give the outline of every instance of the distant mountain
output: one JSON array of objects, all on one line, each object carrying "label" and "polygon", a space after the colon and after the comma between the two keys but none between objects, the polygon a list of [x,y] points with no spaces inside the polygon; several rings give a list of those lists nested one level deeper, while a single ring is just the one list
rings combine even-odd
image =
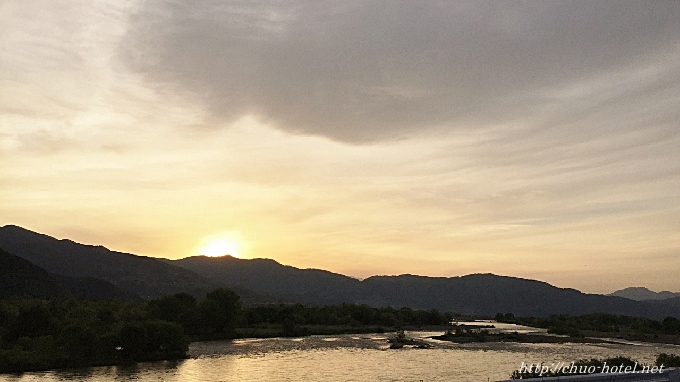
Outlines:
[{"label": "distant mountain", "polygon": [[648,302],[656,304],[660,304],[678,308],[680,309],[680,297],[674,297],[670,298],[661,300],[649,300],[646,302]]},{"label": "distant mountain", "polygon": [[25,298],[29,297],[46,299],[58,297],[64,297],[69,295],[65,288],[58,283],[50,274],[50,273],[26,260],[13,255],[0,248],[0,299],[13,298]]},{"label": "distant mountain", "polygon": [[288,301],[321,304],[331,304],[354,301],[360,287],[360,280],[323,270],[311,269],[302,269],[283,265],[271,259],[240,259],[229,256],[215,257],[195,256],[177,260],[168,260],[168,263],[190,270],[215,282],[231,287],[242,288],[265,294],[279,296]]},{"label": "distant mountain", "polygon": [[112,251],[104,247],[79,244],[69,240],[59,240],[49,236],[33,232],[16,226],[9,225],[0,228],[0,247],[54,274],[72,277],[89,277],[104,280],[129,293],[147,300],[183,291],[198,296],[202,296],[209,291],[219,286],[188,270],[173,266],[157,259]]},{"label": "distant mountain", "polygon": [[[156,259],[111,251],[103,247],[78,244],[68,240],[59,240],[14,226],[0,227],[0,247],[17,255],[51,272],[70,277],[91,277],[105,280],[129,293],[148,299],[179,292],[186,292],[199,296],[218,286],[229,286],[247,300],[261,302],[287,301],[314,304],[358,303],[374,306],[410,307],[420,309],[435,309],[457,313],[484,315],[509,312],[519,316],[544,316],[563,313],[578,315],[599,312],[659,319],[669,316],[680,317],[680,307],[673,299],[664,301],[637,301],[622,297],[588,294],[572,289],[558,288],[545,282],[487,274],[479,274],[457,277],[431,277],[407,275],[395,276],[374,276],[361,280],[322,270],[297,268],[280,264],[274,260],[262,259],[245,260],[231,257],[211,258],[200,256],[177,260]],[[90,288],[85,285],[81,290]]]},{"label": "distant mountain", "polygon": [[431,277],[407,275],[395,276],[373,276],[362,281],[330,272],[313,269],[301,269],[282,265],[272,260],[262,259],[244,260],[228,256],[217,258],[198,256],[168,262],[191,270],[216,282],[236,286],[309,304],[323,304],[348,302],[379,306],[408,307],[420,309],[435,309],[466,314],[493,315],[498,312],[506,313],[510,312],[519,316],[544,316],[563,313],[580,314],[599,312],[660,319],[669,316],[680,317],[680,307],[636,301],[619,297],[588,294],[572,289],[557,288],[545,282],[487,274],[477,274],[459,277]]},{"label": "distant mountain", "polygon": [[53,278],[62,286],[69,291],[72,297],[90,300],[113,300],[136,301],[142,301],[141,297],[117,287],[110,282],[92,277],[73,277],[57,275],[53,275]]},{"label": "distant mountain", "polygon": [[660,306],[645,302],[638,302],[623,298],[593,294],[586,294],[574,289],[556,287],[544,282],[489,274],[475,274],[467,276],[446,278],[435,278],[409,275],[372,277],[361,282],[381,299],[372,304],[397,306],[402,305],[420,309],[435,308],[441,310],[471,314],[490,315],[499,312],[505,313],[510,312],[519,316],[545,316],[565,313],[576,315],[600,312],[622,315],[646,317],[660,319],[669,316],[680,317],[680,309],[664,305]]},{"label": "distant mountain", "polygon": [[614,292],[608,295],[613,296],[622,297],[638,301],[651,300],[663,300],[672,298],[676,297],[680,297],[680,293],[675,293],[668,291],[656,292],[652,291],[647,288],[643,287],[628,287]]},{"label": "distant mountain", "polygon": [[9,253],[0,248],[0,299],[13,298],[36,298],[45,299],[75,297],[93,300],[105,299],[136,300],[137,297],[125,292],[111,284],[103,280],[92,278],[80,278],[54,275],[24,259]]}]

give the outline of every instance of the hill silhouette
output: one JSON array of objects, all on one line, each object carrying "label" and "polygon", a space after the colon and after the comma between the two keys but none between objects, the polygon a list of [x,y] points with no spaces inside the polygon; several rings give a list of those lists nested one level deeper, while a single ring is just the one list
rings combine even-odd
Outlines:
[{"label": "hill silhouette", "polygon": [[9,298],[26,298],[28,297],[46,299],[57,297],[64,297],[69,295],[66,289],[53,279],[49,272],[36,266],[30,262],[7,252],[0,248],[0,298],[4,299]]},{"label": "hill silhouette", "polygon": [[141,297],[117,287],[108,281],[92,277],[73,277],[57,275],[53,275],[53,278],[63,287],[70,292],[72,297],[90,300],[111,300],[142,301]]},{"label": "hill silhouette", "polygon": [[583,293],[574,289],[556,287],[540,281],[489,274],[478,274],[456,277],[431,277],[410,275],[369,277],[363,281],[327,271],[314,269],[301,269],[283,265],[268,259],[237,259],[230,256],[215,258],[197,256],[168,262],[188,269],[227,286],[236,286],[268,294],[281,296],[293,301],[311,304],[334,304],[346,302],[366,304],[372,306],[409,307],[415,309],[434,309],[464,314],[493,315],[498,312],[511,313],[520,316],[545,316],[564,313],[575,315],[603,312],[612,314],[636,316],[658,319],[668,316],[680,317],[680,307],[661,304],[634,301],[626,298]]},{"label": "hill silhouette", "polygon": [[661,300],[653,300],[647,301],[654,304],[673,306],[672,307],[680,308],[680,297],[671,297],[673,298],[669,298]]},{"label": "hill silhouette", "polygon": [[608,295],[622,297],[638,301],[651,300],[663,300],[673,298],[680,297],[680,293],[675,293],[668,291],[656,292],[652,291],[647,288],[643,287],[628,287],[614,292]]},{"label": "hill silhouette", "polygon": [[574,289],[556,287],[541,281],[489,274],[478,274],[455,277],[432,277],[408,275],[392,276],[375,276],[361,280],[319,269],[301,269],[284,265],[269,259],[239,259],[228,256],[217,258],[199,256],[176,260],[158,259],[111,251],[103,247],[79,244],[69,240],[60,240],[15,226],[0,227],[0,246],[48,271],[64,276],[102,279],[129,293],[149,300],[182,291],[200,297],[215,287],[227,287],[233,289],[248,301],[248,296],[266,296],[257,302],[285,301],[319,305],[349,303],[422,309],[434,309],[456,313],[492,316],[497,312],[540,317],[562,313],[576,315],[598,312],[661,319],[668,316],[680,317],[680,305],[658,301],[635,301],[627,298],[583,293]]},{"label": "hill silhouette", "polygon": [[680,310],[667,305],[633,301],[624,298],[585,293],[569,288],[559,288],[540,281],[489,274],[474,274],[460,277],[437,278],[407,275],[370,277],[362,282],[370,290],[382,299],[372,303],[390,305],[401,304],[418,309],[430,308],[467,314],[492,315],[497,312],[510,313],[519,316],[531,316],[542,317],[554,314],[566,314],[579,315],[598,312],[622,315],[645,317],[658,319],[668,316],[680,317]]},{"label": "hill silhouette", "polygon": [[0,228],[0,247],[54,274],[72,277],[89,277],[104,280],[129,293],[147,300],[175,293],[184,292],[200,296],[218,287],[204,278],[188,270],[170,265],[158,259],[113,251],[104,247],[79,244],[69,240],[60,240],[16,226],[9,225]]},{"label": "hill silhouette", "polygon": [[0,298],[36,298],[43,299],[77,297],[92,300],[106,299],[133,300],[139,299],[135,296],[125,292],[104,280],[88,277],[81,278],[64,276],[54,275],[24,259],[9,253],[0,248]]},{"label": "hill silhouette", "polygon": [[190,270],[220,284],[234,288],[242,288],[261,293],[278,296],[287,301],[318,304],[333,304],[347,302],[355,302],[359,292],[360,280],[324,270],[312,269],[301,269],[290,266],[283,265],[271,259],[240,259],[229,256],[215,257],[195,256],[177,260],[167,260],[168,263]]}]

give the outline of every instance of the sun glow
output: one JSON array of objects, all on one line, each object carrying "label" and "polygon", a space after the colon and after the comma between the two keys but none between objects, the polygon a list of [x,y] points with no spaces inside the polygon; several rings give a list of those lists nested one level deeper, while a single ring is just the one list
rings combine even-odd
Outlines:
[{"label": "sun glow", "polygon": [[242,257],[242,246],[239,240],[233,237],[235,235],[216,235],[218,236],[213,236],[203,239],[198,247],[196,254],[211,257],[217,257],[226,255],[230,255],[238,258]]}]

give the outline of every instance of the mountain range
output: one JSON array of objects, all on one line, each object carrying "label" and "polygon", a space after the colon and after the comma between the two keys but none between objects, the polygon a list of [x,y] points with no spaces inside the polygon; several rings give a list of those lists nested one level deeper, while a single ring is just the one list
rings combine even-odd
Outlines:
[{"label": "mountain range", "polygon": [[52,274],[28,261],[0,249],[0,298],[39,298],[44,299],[55,298],[76,297],[90,299],[108,299],[139,300],[139,297],[121,290],[105,280],[88,277],[78,278]]},{"label": "mountain range", "polygon": [[111,251],[104,247],[79,244],[69,240],[60,240],[15,226],[0,227],[0,248],[12,254],[25,259],[51,273],[72,277],[91,277],[107,281],[123,290],[145,299],[157,298],[166,295],[181,292],[196,294],[203,294],[217,286],[194,273],[153,258]]},{"label": "mountain range", "polygon": [[655,318],[678,315],[680,311],[675,307],[643,301],[636,301],[620,297],[583,293],[574,289],[556,287],[540,281],[489,274],[478,274],[456,277],[430,277],[409,275],[391,276],[374,276],[361,280],[326,271],[313,269],[300,269],[283,265],[268,259],[243,260],[227,256],[215,258],[199,256],[167,262],[183,267],[218,283],[236,286],[262,293],[275,294],[291,301],[313,304],[333,304],[347,302],[359,303],[376,306],[410,307],[416,309],[430,309],[476,315],[493,315],[499,312],[510,312],[519,316],[544,316],[561,313],[582,314],[598,312]]},{"label": "mountain range", "polygon": [[624,297],[630,299],[638,301],[653,300],[663,300],[680,297],[680,293],[676,293],[668,291],[655,292],[648,289],[644,287],[628,287],[614,292],[608,295],[613,296]]},{"label": "mountain range", "polygon": [[576,315],[599,312],[659,319],[669,316],[680,317],[680,304],[673,301],[637,301],[624,297],[582,293],[574,289],[556,287],[540,281],[489,274],[478,274],[456,277],[431,277],[410,275],[390,276],[375,276],[362,280],[319,269],[301,269],[284,265],[269,259],[240,259],[229,256],[214,258],[199,256],[176,260],[159,259],[111,251],[103,247],[79,244],[69,240],[60,240],[15,226],[0,227],[0,248],[60,277],[83,278],[102,280],[125,292],[146,300],[180,292],[187,292],[199,297],[215,287],[228,287],[240,294],[246,303],[297,302],[308,304],[327,304],[354,303],[375,306],[409,307],[416,309],[434,309],[455,313],[491,316],[497,313],[512,313],[518,316],[544,316],[563,313]]}]

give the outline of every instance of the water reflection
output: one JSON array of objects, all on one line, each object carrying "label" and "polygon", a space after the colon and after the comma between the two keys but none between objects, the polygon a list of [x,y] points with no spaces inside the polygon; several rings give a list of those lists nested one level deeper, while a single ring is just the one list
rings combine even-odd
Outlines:
[{"label": "water reflection", "polygon": [[102,367],[88,369],[0,376],[0,381],[70,381],[93,382],[134,381],[187,381],[191,382],[214,381],[443,381],[480,381],[504,379],[523,362],[569,362],[584,358],[625,355],[650,364],[659,352],[680,353],[680,346],[641,344],[636,345],[616,344],[547,344],[481,343],[459,344],[427,339],[431,335],[437,335],[442,333],[410,332],[406,335],[426,340],[433,345],[434,349],[389,350],[385,334],[317,336],[298,338],[250,339],[196,343],[190,346],[191,359],[181,361],[145,363],[124,367]]},{"label": "water reflection", "polygon": [[163,377],[178,375],[178,367],[187,360],[181,360],[177,361],[164,361],[139,363],[128,365],[72,369],[52,371],[38,372],[0,376],[0,381],[17,382],[48,381],[85,381],[89,382],[102,381],[128,381],[133,380],[152,381],[164,381],[173,379],[166,379]]}]

